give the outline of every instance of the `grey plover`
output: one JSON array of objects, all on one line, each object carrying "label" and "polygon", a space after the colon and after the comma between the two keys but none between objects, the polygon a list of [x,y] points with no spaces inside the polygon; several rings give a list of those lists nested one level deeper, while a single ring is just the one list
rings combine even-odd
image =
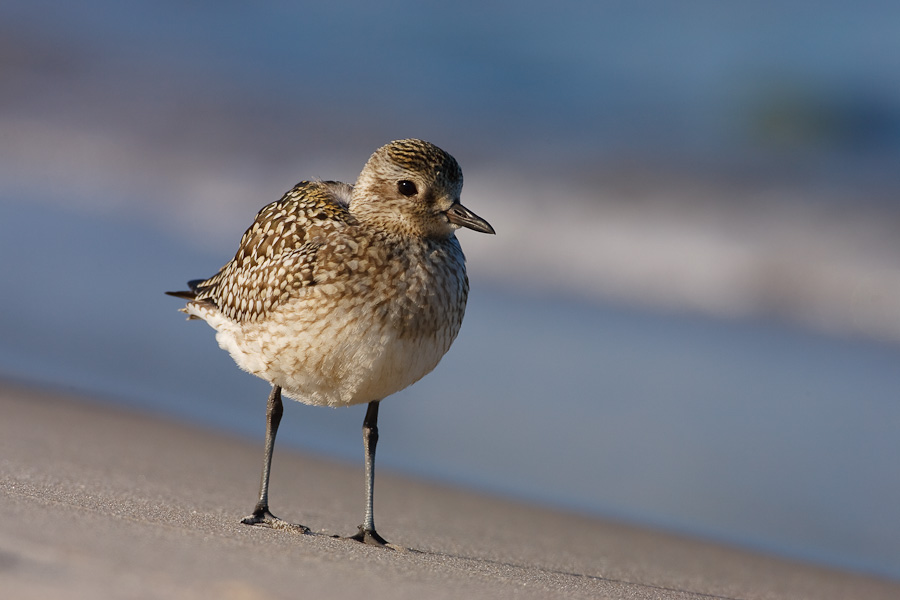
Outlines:
[{"label": "grey plover", "polygon": [[409,139],[391,142],[373,153],[353,186],[333,181],[301,181],[277,201],[262,208],[242,238],[235,257],[210,279],[189,281],[189,291],[167,293],[190,301],[182,310],[192,319],[202,319],[215,329],[219,346],[229,352],[239,367],[271,383],[268,401],[264,459],[258,502],[243,524],[310,530],[278,519],[269,511],[268,488],[274,442],[283,411],[281,393],[306,404],[336,407],[368,403],[363,425],[365,460],[365,518],[353,540],[380,545],[387,543],[375,530],[373,510],[374,460],[378,434],[377,421],[379,401],[419,380],[436,366],[458,334],[463,319],[469,287],[464,256],[454,231],[461,227],[493,234],[491,225],[459,203],[463,177],[457,161],[448,153],[423,140]]}]

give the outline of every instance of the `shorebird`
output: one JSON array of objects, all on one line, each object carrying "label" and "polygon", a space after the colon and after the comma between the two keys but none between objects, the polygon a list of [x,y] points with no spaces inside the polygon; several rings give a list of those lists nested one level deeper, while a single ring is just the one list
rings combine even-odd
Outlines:
[{"label": "shorebird", "polygon": [[188,281],[189,291],[167,293],[190,301],[181,310],[191,319],[203,319],[215,330],[219,346],[230,354],[239,367],[271,383],[272,389],[268,398],[264,459],[258,500],[252,512],[242,523],[310,532],[308,528],[280,520],[269,511],[268,486],[275,439],[283,411],[282,394],[306,404],[337,407],[368,403],[363,425],[365,464],[365,517],[353,539],[378,546],[387,544],[375,529],[373,507],[374,461],[378,435],[377,420],[380,400],[412,384],[434,369],[456,337],[463,319],[469,287],[462,250],[454,232],[462,227],[493,235],[492,225],[460,204],[463,175],[455,158],[429,142],[409,138],[389,143],[373,152],[354,185],[331,181],[301,181],[277,201],[262,208],[242,238],[234,258],[209,279]]}]

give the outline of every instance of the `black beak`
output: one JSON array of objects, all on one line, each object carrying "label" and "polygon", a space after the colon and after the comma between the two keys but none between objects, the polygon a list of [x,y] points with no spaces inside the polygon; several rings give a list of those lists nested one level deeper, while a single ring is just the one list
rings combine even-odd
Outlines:
[{"label": "black beak", "polygon": [[468,228],[480,232],[490,234],[495,234],[495,231],[489,223],[475,214],[458,202],[455,202],[446,212],[447,217],[451,224],[461,227]]}]

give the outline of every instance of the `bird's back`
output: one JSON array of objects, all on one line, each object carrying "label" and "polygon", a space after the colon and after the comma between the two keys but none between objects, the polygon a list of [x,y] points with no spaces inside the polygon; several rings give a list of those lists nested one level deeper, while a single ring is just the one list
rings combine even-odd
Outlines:
[{"label": "bird's back", "polygon": [[189,281],[190,291],[176,294],[194,301],[185,308],[189,315],[205,319],[211,310],[238,324],[262,319],[305,287],[313,284],[318,250],[337,230],[356,223],[348,208],[350,185],[331,181],[304,181],[297,184],[279,200],[262,208],[242,237],[236,255],[210,279]]}]

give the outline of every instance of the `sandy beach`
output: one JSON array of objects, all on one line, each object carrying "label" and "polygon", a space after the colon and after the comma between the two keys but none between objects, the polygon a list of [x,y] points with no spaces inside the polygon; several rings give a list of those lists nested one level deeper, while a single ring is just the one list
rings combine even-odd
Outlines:
[{"label": "sandy beach", "polygon": [[379,531],[404,551],[368,547],[331,536],[353,534],[362,510],[362,469],[282,449],[276,450],[271,498],[274,513],[312,528],[314,535],[242,526],[238,520],[252,507],[258,479],[260,444],[54,392],[4,384],[0,390],[0,488],[4,517],[0,531],[0,584],[5,598],[213,598],[236,599],[297,598],[507,598],[891,598],[900,597],[900,583],[800,564],[696,540],[541,508],[379,472],[376,500]]}]

